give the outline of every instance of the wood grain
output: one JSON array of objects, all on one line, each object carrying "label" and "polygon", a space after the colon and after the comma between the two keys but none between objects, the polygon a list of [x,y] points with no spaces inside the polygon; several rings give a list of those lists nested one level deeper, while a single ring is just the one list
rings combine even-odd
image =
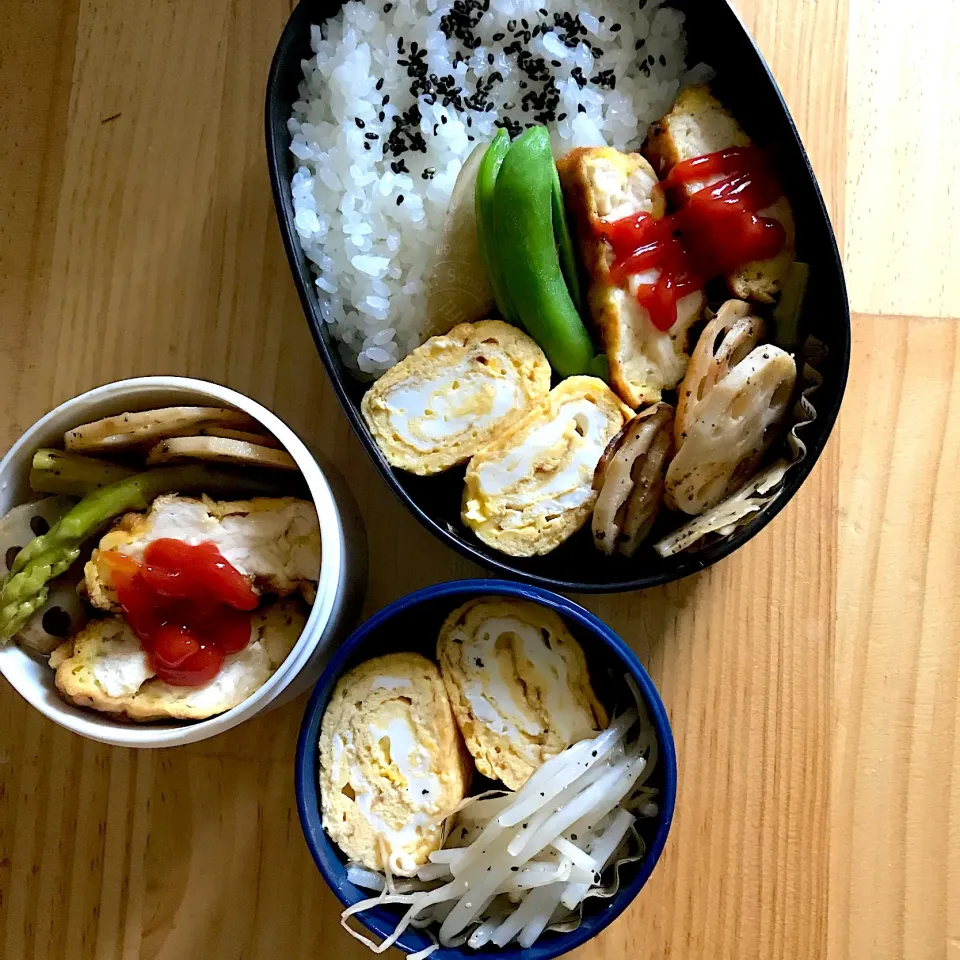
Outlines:
[{"label": "wood grain", "polygon": [[910,3],[893,0],[850,0],[851,43],[849,63],[849,174],[845,215],[849,227],[846,260],[852,309],[866,313],[960,318],[960,276],[955,268],[954,252],[960,239],[960,197],[957,186],[960,175],[960,119],[954,106],[960,97],[960,5],[932,0]]},{"label": "wood grain", "polygon": [[[681,764],[676,824],[659,868],[628,914],[578,954],[592,959],[959,960],[960,926],[957,584],[958,401],[955,323],[858,316],[856,361],[839,431],[799,496],[761,536],[721,565],[687,581],[642,594],[584,600],[636,648],[663,693],[674,727]],[[224,382],[267,403],[350,478],[374,544],[366,612],[418,587],[480,572],[427,536],[386,492],[341,415],[311,343],[285,264],[272,211],[261,143],[261,94],[270,56],[290,0],[126,3],[116,0],[38,1],[30,5],[0,4],[0,122],[6,135],[0,151],[0,252],[0,447],[56,403],[98,383],[144,373],[182,373]],[[48,723],[6,688],[0,690],[0,956],[6,958],[267,960],[367,953],[339,930],[339,908],[305,852],[293,802],[292,759],[302,700],[208,742],[162,753],[128,752],[81,741]],[[866,176],[876,140],[896,132],[889,117],[907,118],[900,82],[920,90],[922,57],[905,66],[920,20],[906,33],[878,31],[892,17],[893,3],[837,0],[745,0],[738,6],[782,83],[846,248],[851,287],[873,313],[956,315],[946,265],[952,229],[944,202],[927,218],[937,239],[922,248],[939,282],[925,300],[877,278],[894,263],[919,264],[899,207],[880,202],[894,169],[886,161]],[[933,170],[948,171],[956,126],[948,125],[909,145]],[[872,89],[859,79],[879,42],[901,72]],[[948,64],[955,22],[947,20],[929,70]],[[39,50],[50,51],[51,71],[33,68]],[[847,120],[847,68],[855,97]]]},{"label": "wood grain", "polygon": [[960,775],[958,692],[960,688],[960,586],[960,520],[956,507],[960,491],[960,342],[956,321],[892,317],[857,317],[851,389],[842,414],[840,546],[838,572],[836,697],[842,707],[835,744],[832,814],[830,947],[832,957],[897,958],[908,960],[949,956],[947,945],[960,937]]}]

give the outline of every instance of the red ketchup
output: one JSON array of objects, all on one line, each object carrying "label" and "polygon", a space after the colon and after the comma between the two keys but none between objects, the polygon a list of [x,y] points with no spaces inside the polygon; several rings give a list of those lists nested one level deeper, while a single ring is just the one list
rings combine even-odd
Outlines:
[{"label": "red ketchup", "polygon": [[258,607],[259,597],[242,574],[225,559],[212,542],[192,546],[176,539],[159,539],[147,545],[142,563],[116,551],[106,551],[100,556],[108,564],[119,602],[130,626],[147,652],[156,676],[175,686],[196,686],[207,682],[217,676],[226,655],[241,651],[250,640],[251,625],[249,612]]},{"label": "red ketchup", "polygon": [[[782,249],[787,237],[780,221],[759,215],[759,211],[773,204],[783,193],[769,166],[764,152],[755,146],[732,148],[678,163],[660,185],[677,207],[676,211],[658,220],[645,213],[610,222],[600,221],[596,233],[610,244],[615,255],[610,279],[619,284],[631,275],[656,268],[661,272],[655,283],[641,284],[636,295],[658,330],[667,331],[677,319],[676,301],[703,286],[708,279],[730,272],[745,263],[774,256]],[[687,184],[718,177],[722,179],[687,196],[682,188]]]}]

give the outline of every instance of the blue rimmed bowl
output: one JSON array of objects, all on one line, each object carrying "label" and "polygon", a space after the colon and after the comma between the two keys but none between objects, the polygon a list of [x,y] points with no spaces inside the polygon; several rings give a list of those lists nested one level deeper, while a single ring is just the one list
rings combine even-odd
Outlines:
[{"label": "blue rimmed bowl", "polygon": [[[339,677],[357,664],[384,653],[411,650],[435,659],[435,642],[443,621],[452,610],[478,596],[491,595],[529,600],[549,608],[561,616],[587,656],[594,687],[609,708],[630,701],[624,677],[628,674],[636,681],[646,704],[659,744],[658,764],[648,783],[659,790],[657,816],[637,823],[645,844],[645,856],[620,870],[620,890],[609,899],[588,901],[581,925],[569,933],[546,932],[531,948],[441,949],[433,955],[439,960],[455,960],[486,954],[507,960],[549,960],[579,946],[602,931],[626,909],[646,883],[663,850],[672,821],[677,787],[676,751],[666,709],[650,677],[635,654],[615,632],[587,610],[561,596],[543,589],[504,581],[477,579],[445,583],[422,589],[393,602],[361,625],[343,644],[326,667],[310,699],[301,726],[296,757],[296,793],[301,824],[310,852],[326,883],[345,907],[372,895],[347,881],[344,856],[324,832],[320,813],[318,743],[322,718]],[[362,913],[358,918],[376,937],[384,938],[392,932],[400,915],[397,908],[384,907]],[[432,942],[423,931],[409,929],[398,939],[396,946],[408,954],[423,949]]]}]

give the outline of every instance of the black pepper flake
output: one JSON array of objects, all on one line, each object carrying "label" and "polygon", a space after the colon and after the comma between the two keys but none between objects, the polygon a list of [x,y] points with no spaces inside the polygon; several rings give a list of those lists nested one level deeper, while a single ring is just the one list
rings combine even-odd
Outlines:
[{"label": "black pepper flake", "polygon": [[362,130],[365,126],[364,122],[361,118],[357,117],[355,119],[356,126]]},{"label": "black pepper flake", "polygon": [[384,78],[380,78],[377,82],[376,86],[376,90],[378,91],[382,90],[384,83]]},{"label": "black pepper flake", "polygon": [[577,839],[577,834],[571,834],[571,839],[572,841],[576,841]]},{"label": "black pepper flake", "polygon": [[596,757],[598,752],[597,750],[593,750],[591,755],[593,756],[591,757]]},{"label": "black pepper flake", "polygon": [[485,668],[482,659],[476,657],[475,661],[477,667],[481,669]]},{"label": "black pepper flake", "polygon": [[399,206],[403,203],[404,199],[404,195],[400,193],[397,197],[396,201],[396,205]]},{"label": "black pepper flake", "polygon": [[427,795],[429,792],[429,790],[425,788],[423,789],[422,790],[422,795]]}]

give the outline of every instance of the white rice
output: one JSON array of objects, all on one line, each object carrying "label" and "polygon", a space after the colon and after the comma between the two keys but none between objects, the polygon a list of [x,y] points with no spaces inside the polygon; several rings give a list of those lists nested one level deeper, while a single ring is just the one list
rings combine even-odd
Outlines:
[{"label": "white rice", "polygon": [[[304,80],[290,120],[291,150],[300,164],[292,183],[296,227],[306,254],[315,267],[324,320],[330,324],[346,364],[366,377],[378,376],[424,340],[425,274],[442,230],[448,200],[461,165],[477,143],[492,139],[497,119],[527,125],[537,122],[538,108],[522,111],[522,96],[544,91],[544,82],[529,80],[517,65],[517,54],[504,53],[519,32],[522,49],[543,60],[559,98],[548,123],[557,156],[576,146],[607,144],[625,150],[638,148],[650,123],[668,109],[683,82],[702,77],[703,67],[686,73],[682,13],[653,0],[583,0],[580,7],[558,0],[460,0],[456,10],[479,18],[474,32],[482,45],[469,51],[455,35],[448,39],[439,27],[453,5],[435,0],[396,0],[390,3],[351,1],[321,27],[312,28],[311,43],[316,55],[303,63]],[[450,77],[465,98],[497,72],[503,78],[470,107],[411,93],[407,67],[397,63],[424,49],[428,76]],[[383,153],[397,117],[417,102],[421,118],[410,130],[421,133],[427,152]],[[575,47],[561,42],[565,29],[554,32],[555,17],[568,13],[582,24]],[[523,19],[529,32],[545,31],[525,42]],[[590,81],[608,70],[606,85]],[[570,75],[579,67],[585,86]],[[454,66],[458,49],[466,59]],[[394,172],[399,159],[406,169]]]}]

